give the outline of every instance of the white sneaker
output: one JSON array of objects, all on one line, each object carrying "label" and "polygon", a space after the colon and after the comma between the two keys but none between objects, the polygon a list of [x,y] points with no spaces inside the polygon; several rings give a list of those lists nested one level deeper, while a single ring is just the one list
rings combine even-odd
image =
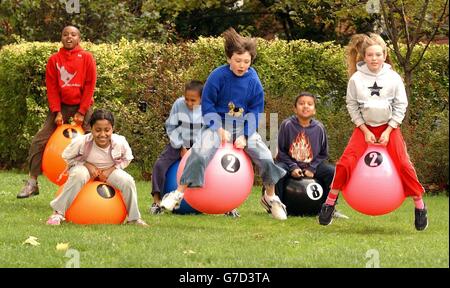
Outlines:
[{"label": "white sneaker", "polygon": [[340,219],[349,219],[349,217],[340,212],[336,210],[335,210],[332,216],[333,218]]},{"label": "white sneaker", "polygon": [[278,220],[286,220],[287,218],[286,206],[281,202],[278,196],[273,196],[275,197],[271,200],[269,201],[265,198],[264,194],[261,198],[261,202],[262,206],[266,209],[266,211],[271,213],[273,217],[274,218]]},{"label": "white sneaker", "polygon": [[165,194],[160,204],[160,207],[168,211],[172,211],[175,209],[179,208],[184,195],[185,194],[177,190],[174,191],[169,193]]}]

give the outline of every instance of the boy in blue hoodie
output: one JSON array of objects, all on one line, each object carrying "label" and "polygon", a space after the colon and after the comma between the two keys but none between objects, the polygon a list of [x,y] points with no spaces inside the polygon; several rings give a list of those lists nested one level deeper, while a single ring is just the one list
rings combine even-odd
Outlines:
[{"label": "boy in blue hoodie", "polygon": [[283,121],[280,127],[278,137],[278,153],[276,159],[276,163],[288,172],[276,185],[276,193],[283,201],[283,196],[285,181],[288,177],[299,178],[303,177],[314,178],[323,188],[325,199],[329,192],[331,183],[334,175],[334,166],[326,162],[328,155],[328,143],[326,131],[322,123],[313,118],[316,112],[316,96],[308,92],[301,92],[296,98],[294,104],[294,114]]},{"label": "boy in blue hoodie", "polygon": [[261,199],[261,203],[264,207],[277,220],[286,220],[286,211],[285,206],[275,194],[274,186],[286,172],[275,164],[270,151],[256,131],[258,122],[258,114],[263,112],[264,106],[264,91],[256,71],[250,67],[256,55],[256,43],[254,39],[241,36],[231,27],[223,35],[225,39],[225,50],[228,64],[216,68],[209,76],[204,86],[202,98],[202,112],[205,125],[203,129],[199,140],[195,142],[190,156],[187,161],[177,189],[172,193],[166,194],[161,203],[161,207],[171,212],[183,200],[184,190],[188,187],[202,187],[204,183],[204,172],[209,162],[215,154],[221,142],[234,141],[234,146],[239,149],[243,149],[258,167],[266,190]]}]

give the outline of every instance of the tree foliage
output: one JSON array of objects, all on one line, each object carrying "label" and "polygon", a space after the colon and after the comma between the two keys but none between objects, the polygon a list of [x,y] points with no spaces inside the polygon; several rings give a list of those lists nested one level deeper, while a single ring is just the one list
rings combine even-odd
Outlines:
[{"label": "tree foliage", "polygon": [[23,39],[27,41],[59,41],[63,27],[70,24],[79,27],[84,39],[95,43],[106,42],[118,42],[122,37],[130,40],[146,38],[165,42],[170,36],[170,31],[160,21],[160,12],[156,10],[142,11],[143,0],[131,0],[127,1],[119,0],[102,1],[72,0],[72,3],[79,3],[79,14],[68,9],[66,0],[5,0],[0,3],[0,46]]},{"label": "tree foliage", "polygon": [[[267,39],[279,38],[289,40],[306,39],[318,42],[335,41],[339,43],[346,43],[349,36],[355,33],[371,31],[377,28],[379,18],[374,14],[367,13],[367,3],[375,0],[243,0],[180,0],[174,1],[152,0],[117,0],[103,1],[81,0],[2,0],[0,4],[0,47],[8,43],[14,43],[21,39],[28,41],[59,41],[60,32],[65,25],[70,24],[79,26],[85,39],[95,43],[119,41],[122,37],[128,40],[145,39],[163,43],[197,39],[201,36],[218,36],[229,27],[234,27],[242,33]],[[433,19],[441,14],[442,6],[438,0],[431,0],[427,11],[426,19]],[[425,1],[403,0],[405,7],[418,7]],[[407,14],[410,23],[419,20],[416,16]],[[68,10],[67,6],[79,4],[78,9]],[[445,22],[448,30],[448,17],[444,17]],[[423,25],[422,31],[427,31],[427,25]],[[395,16],[395,21],[401,23],[400,18]],[[386,2],[403,2],[399,0]],[[445,30],[437,32],[445,34]]]},{"label": "tree foliage", "polygon": [[[420,101],[420,99],[413,99],[417,96],[412,92],[413,78],[413,72],[420,64],[430,44],[435,38],[437,34],[448,32],[448,0],[423,0],[419,1],[393,0],[380,0],[380,16],[381,26],[389,41],[398,63],[402,70],[404,78],[406,91],[409,101]],[[409,111],[406,117],[406,124],[410,122]],[[417,120],[417,117],[413,117],[412,121]],[[404,43],[403,47],[399,43]]]}]

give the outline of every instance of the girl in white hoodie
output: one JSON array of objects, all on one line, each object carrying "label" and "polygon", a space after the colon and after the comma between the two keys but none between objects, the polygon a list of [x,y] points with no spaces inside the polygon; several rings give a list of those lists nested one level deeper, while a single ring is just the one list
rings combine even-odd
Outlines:
[{"label": "girl in white hoodie", "polygon": [[123,199],[127,209],[127,223],[143,226],[148,226],[142,219],[138,209],[136,185],[133,177],[123,170],[127,167],[133,158],[131,149],[125,137],[113,133],[114,122],[114,118],[111,112],[103,110],[95,110],[90,120],[91,133],[77,137],[66,148],[62,154],[62,158],[67,162],[68,166],[69,176],[61,194],[49,204],[55,212],[48,218],[47,225],[58,225],[65,220],[65,213],[72,203],[80,190],[90,179],[99,180],[119,189],[122,193]]},{"label": "girl in white hoodie", "polygon": [[[353,63],[348,69],[350,78],[347,88],[346,104],[352,121],[356,126],[347,146],[337,164],[335,174],[327,200],[323,205],[319,217],[319,222],[322,226],[331,224],[336,199],[338,194],[348,182],[357,162],[363,154],[369,144],[377,143],[385,146],[395,165],[400,176],[406,196],[412,196],[415,204],[415,228],[420,231],[426,229],[428,224],[426,207],[422,199],[424,188],[419,182],[414,168],[411,162],[399,127],[404,118],[408,103],[405,89],[402,79],[386,61],[388,56],[386,44],[380,36],[375,34],[358,34],[353,36],[347,49],[347,63]],[[358,59],[364,60],[357,63]]]}]

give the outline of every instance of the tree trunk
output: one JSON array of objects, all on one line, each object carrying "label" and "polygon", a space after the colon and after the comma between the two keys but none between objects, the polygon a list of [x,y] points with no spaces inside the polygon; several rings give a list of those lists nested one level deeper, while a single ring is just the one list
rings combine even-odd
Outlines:
[{"label": "tree trunk", "polygon": [[[412,79],[413,75],[412,71],[410,71],[409,67],[404,67],[404,83],[407,97],[408,103],[409,106],[412,98]],[[409,125],[410,119],[409,120],[410,112],[409,114],[410,109],[407,109],[405,115],[405,117],[403,121],[403,125],[406,127]]]}]

